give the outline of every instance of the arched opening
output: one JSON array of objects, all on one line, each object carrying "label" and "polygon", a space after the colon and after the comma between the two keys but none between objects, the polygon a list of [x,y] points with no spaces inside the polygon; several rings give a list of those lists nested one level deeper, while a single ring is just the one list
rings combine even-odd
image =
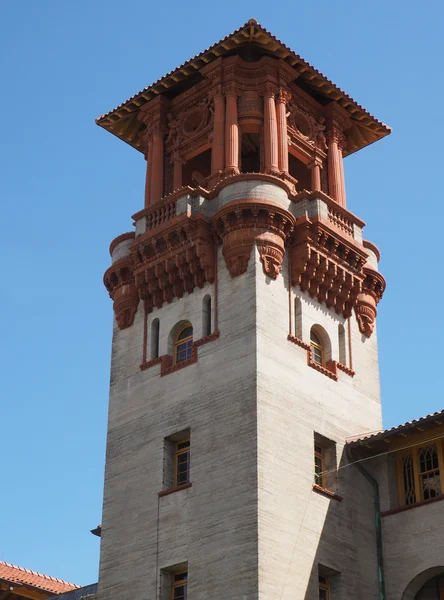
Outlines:
[{"label": "arched opening", "polygon": [[176,335],[174,340],[173,359],[173,364],[178,364],[186,361],[190,359],[192,355],[193,335],[193,328],[191,323],[187,322],[181,327]]},{"label": "arched opening", "polygon": [[344,365],[347,365],[346,342],[346,338],[344,326],[340,323],[338,326],[338,334],[339,356],[339,362]]},{"label": "arched opening", "polygon": [[320,325],[316,324],[310,329],[310,341],[312,360],[316,363],[322,366],[325,366],[331,358],[331,346],[330,339],[327,333]]},{"label": "arched opening", "polygon": [[302,339],[302,303],[300,298],[296,297],[294,303],[295,326],[295,336],[300,339]]},{"label": "arched opening", "polygon": [[159,330],[160,324],[158,318],[154,318],[151,324],[151,331],[150,354],[150,358],[153,359],[158,358],[159,354]]},{"label": "arched opening", "polygon": [[438,566],[426,570],[415,577],[408,586],[403,595],[402,600],[444,600],[444,566]]},{"label": "arched opening", "polygon": [[207,295],[203,298],[202,305],[202,333],[203,337],[209,336],[212,332],[212,315],[211,296]]}]

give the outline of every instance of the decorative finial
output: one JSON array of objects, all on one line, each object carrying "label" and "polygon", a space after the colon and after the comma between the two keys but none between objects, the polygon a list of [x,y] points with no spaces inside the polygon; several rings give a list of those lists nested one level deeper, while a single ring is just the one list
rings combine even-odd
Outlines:
[{"label": "decorative finial", "polygon": [[254,26],[252,25],[258,25],[258,23],[256,19],[252,18],[250,20],[249,18],[248,25]]}]

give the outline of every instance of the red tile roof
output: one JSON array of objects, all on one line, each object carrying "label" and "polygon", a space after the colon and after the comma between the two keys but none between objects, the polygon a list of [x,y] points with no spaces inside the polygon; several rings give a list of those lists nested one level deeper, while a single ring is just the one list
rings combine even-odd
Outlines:
[{"label": "red tile roof", "polygon": [[[124,120],[132,119],[142,105],[165,91],[170,91],[179,83],[191,77],[205,65],[222,56],[228,55],[236,48],[251,42],[264,48],[268,55],[273,55],[283,60],[293,67],[307,86],[320,95],[337,102],[350,112],[353,122],[362,127],[369,137],[364,141],[356,142],[356,147],[347,150],[347,154],[353,152],[391,133],[391,128],[371,115],[367,110],[326,77],[267,30],[254,19],[250,19],[246,23],[205,50],[182,64],[110,111],[96,119],[96,123],[139,150],[141,150],[141,142],[139,136],[132,132],[129,138],[124,131],[120,132],[116,129],[117,122]],[[141,122],[138,129],[142,130],[144,126]]]},{"label": "red tile roof", "polygon": [[440,417],[444,417],[444,410],[443,410],[419,418],[385,430],[370,432],[363,434],[359,434],[355,436],[348,437],[346,441],[347,445],[358,444],[363,442],[374,441],[387,438],[392,435],[396,435],[409,429],[413,429],[419,425],[424,425],[439,420]]},{"label": "red tile roof", "polygon": [[46,575],[2,561],[0,561],[0,578],[5,580],[35,587],[56,594],[58,594],[72,590],[80,587],[80,586]]}]

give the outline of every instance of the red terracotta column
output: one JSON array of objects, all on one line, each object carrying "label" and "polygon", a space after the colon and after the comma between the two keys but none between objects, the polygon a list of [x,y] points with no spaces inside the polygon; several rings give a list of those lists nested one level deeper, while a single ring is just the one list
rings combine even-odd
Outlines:
[{"label": "red terracotta column", "polygon": [[175,152],[172,158],[173,166],[173,191],[180,189],[182,186],[182,169],[183,161],[178,152]]},{"label": "red terracotta column", "polygon": [[285,90],[280,90],[280,92],[277,101],[277,109],[276,107],[277,117],[278,143],[279,165],[279,170],[283,173],[288,174],[288,143],[287,120],[287,111],[286,106],[292,96]]},{"label": "red terracotta column", "polygon": [[316,160],[310,163],[309,167],[311,171],[311,191],[321,191],[321,164]]},{"label": "red terracotta column", "polygon": [[163,183],[164,161],[164,131],[161,126],[157,125],[153,132],[152,170],[151,179],[151,188],[150,199],[151,203],[158,201],[163,195]]},{"label": "red terracotta column", "polygon": [[338,148],[339,162],[340,170],[341,192],[341,204],[345,209],[346,205],[346,193],[345,182],[343,162],[343,150],[345,146],[345,139],[346,138],[342,137],[338,144]]},{"label": "red terracotta column", "polygon": [[225,118],[225,102],[221,88],[219,85],[214,94],[214,121],[213,128],[212,151],[212,160],[211,171],[213,175],[224,170],[224,140]]},{"label": "red terracotta column", "polygon": [[239,174],[239,134],[238,127],[237,104],[237,94],[234,84],[226,90],[226,113],[225,136],[225,169],[231,174]]},{"label": "red terracotta column", "polygon": [[342,190],[342,184],[341,165],[342,157],[339,150],[339,142],[341,135],[341,133],[334,129],[329,132],[328,139],[328,172],[329,194],[338,204],[343,205]]},{"label": "red terracotta column", "polygon": [[264,95],[264,144],[265,166],[265,171],[268,173],[279,173],[278,143],[275,98],[275,94],[273,86],[267,84]]},{"label": "red terracotta column", "polygon": [[149,206],[150,202],[151,185],[152,167],[153,143],[153,138],[149,134],[147,144],[147,150],[145,154],[145,158],[147,162],[146,178],[145,191],[145,208]]}]

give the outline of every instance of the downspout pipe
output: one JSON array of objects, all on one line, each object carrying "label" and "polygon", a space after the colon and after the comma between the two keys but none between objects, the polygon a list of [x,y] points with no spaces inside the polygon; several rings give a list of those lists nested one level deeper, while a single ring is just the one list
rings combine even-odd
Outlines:
[{"label": "downspout pipe", "polygon": [[378,483],[362,465],[360,462],[356,462],[353,458],[351,448],[346,445],[346,453],[349,463],[353,464],[371,485],[373,490],[373,500],[376,541],[377,558],[378,570],[379,600],[386,600],[383,553],[382,528],[379,487]]}]

